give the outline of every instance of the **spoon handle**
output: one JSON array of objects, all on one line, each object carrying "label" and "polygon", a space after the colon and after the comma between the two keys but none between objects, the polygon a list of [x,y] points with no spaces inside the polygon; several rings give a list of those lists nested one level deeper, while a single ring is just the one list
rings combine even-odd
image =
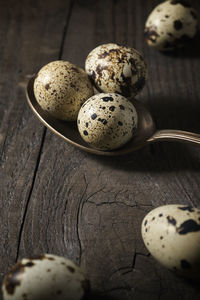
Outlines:
[{"label": "spoon handle", "polygon": [[160,130],[156,131],[154,135],[150,138],[149,137],[148,142],[161,141],[180,141],[195,144],[199,144],[200,146],[200,134],[198,134],[190,132],[178,130],[172,130],[168,129],[170,130]]}]

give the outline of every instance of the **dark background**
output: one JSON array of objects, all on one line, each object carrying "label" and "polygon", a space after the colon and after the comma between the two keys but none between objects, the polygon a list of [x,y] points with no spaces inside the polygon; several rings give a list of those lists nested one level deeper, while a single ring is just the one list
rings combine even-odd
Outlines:
[{"label": "dark background", "polygon": [[[149,71],[149,78],[145,87],[137,98],[150,107],[159,128],[175,128],[199,132],[200,98],[200,46],[198,38],[185,49],[179,51],[173,55],[166,55],[149,48],[145,43],[143,33],[145,20],[151,11],[160,1],[154,0],[85,0],[13,1],[0,1],[0,186],[0,279],[18,259],[26,256],[46,252],[61,255],[71,259],[83,268],[91,281],[92,293],[103,299],[165,300],[170,299],[200,299],[200,290],[197,284],[176,277],[157,263],[149,254],[142,241],[140,230],[142,219],[152,208],[166,204],[180,203],[200,207],[199,193],[200,179],[200,150],[194,146],[169,142],[157,143],[120,158],[99,157],[80,151],[46,129],[33,114],[26,102],[25,90],[28,79],[44,65],[53,60],[64,59],[83,67],[86,56],[95,47],[102,43],[115,42],[128,45],[137,49],[144,55]],[[191,1],[200,12],[200,4],[197,0]]]}]

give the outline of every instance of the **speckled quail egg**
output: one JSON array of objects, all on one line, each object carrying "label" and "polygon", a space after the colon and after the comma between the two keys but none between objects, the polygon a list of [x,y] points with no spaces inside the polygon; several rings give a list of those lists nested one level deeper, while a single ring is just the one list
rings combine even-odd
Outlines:
[{"label": "speckled quail egg", "polygon": [[25,258],[15,264],[5,278],[3,282],[2,288],[4,300],[46,300],[44,299],[53,300],[75,300],[82,299],[89,287],[89,283],[86,279],[81,269],[68,259],[54,255],[48,254],[40,255],[30,258]]},{"label": "speckled quail egg", "polygon": [[198,18],[197,13],[186,1],[182,0],[169,0],[171,1],[166,1],[156,6],[149,16],[146,22],[145,27],[145,35],[148,45],[162,51],[166,51],[173,50],[186,44],[196,35],[197,31]]},{"label": "speckled quail egg", "polygon": [[118,148],[122,146],[130,140],[134,135],[136,131],[137,123],[137,113],[132,103],[124,97],[119,94],[111,93],[101,93],[93,96],[86,101],[82,106],[79,112],[77,121],[78,127],[80,134],[85,141],[92,147],[101,150],[112,150]]},{"label": "speckled quail egg", "polygon": [[91,51],[88,56],[85,63],[85,69],[88,75],[90,76],[96,87],[100,92],[105,92],[118,93],[128,98],[132,98],[141,91],[145,84],[147,77],[147,69],[146,65],[142,56],[139,52],[132,48],[118,45],[116,44],[110,43],[101,45]]},{"label": "speckled quail egg", "polygon": [[83,69],[66,61],[53,61],[44,66],[37,74],[34,83],[34,91],[35,97],[38,103],[39,103],[43,110],[47,111],[54,117],[62,120],[71,121],[75,121],[77,117],[79,110],[81,106],[87,99],[93,95],[93,88],[88,76]]},{"label": "speckled quail egg", "polygon": [[149,212],[145,217],[142,223],[142,237],[147,248],[154,258],[164,266],[180,275],[191,278],[196,278],[200,277],[200,209],[194,208],[190,206],[174,204],[175,205],[167,205],[159,207]]}]

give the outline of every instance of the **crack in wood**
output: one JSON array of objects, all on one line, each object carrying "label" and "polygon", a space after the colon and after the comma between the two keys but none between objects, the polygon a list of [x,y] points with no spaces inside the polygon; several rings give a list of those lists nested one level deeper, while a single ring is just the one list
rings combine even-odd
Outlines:
[{"label": "crack in wood", "polygon": [[0,162],[0,166],[1,165],[3,161],[2,157],[3,159],[3,155],[7,140],[8,134],[8,129],[5,136],[5,137],[1,146],[2,150],[1,148]]},{"label": "crack in wood", "polygon": [[63,51],[66,38],[67,32],[69,25],[73,9],[74,5],[74,0],[71,0],[69,7],[68,13],[67,14],[66,21],[64,26],[63,31],[61,42],[60,50],[59,52],[58,59],[61,60],[63,55]]},{"label": "crack in wood", "polygon": [[142,207],[152,207],[152,205],[143,205],[139,206],[138,203],[132,205],[130,204],[124,203],[126,202],[116,201],[104,201],[100,203],[95,203],[95,202],[90,200],[86,200],[85,202],[84,200],[84,204],[89,203],[94,205],[98,207],[105,205],[113,205],[113,204],[126,206],[127,207],[133,208],[137,207],[138,209],[142,209]]},{"label": "crack in wood", "polygon": [[99,192],[103,192],[104,187],[94,192],[85,199],[82,204],[81,210],[81,214],[82,214],[83,208],[86,203],[90,203],[91,201],[92,204],[96,204],[88,199],[92,198],[94,195],[95,195],[99,193]]},{"label": "crack in wood", "polygon": [[134,269],[136,264],[136,260],[138,256],[149,257],[150,257],[150,253],[146,254],[139,252],[135,251],[133,257],[131,269],[133,270]]},{"label": "crack in wood", "polygon": [[22,234],[25,222],[28,209],[31,197],[35,182],[37,173],[39,167],[40,161],[41,156],[44,143],[44,141],[46,136],[46,132],[47,130],[45,126],[43,129],[43,133],[42,135],[40,147],[36,163],[34,171],[33,178],[31,186],[28,197],[25,207],[23,215],[22,220],[19,231],[18,241],[17,245],[17,249],[15,261],[16,263],[19,257],[19,252],[22,238]]},{"label": "crack in wood", "polygon": [[135,200],[135,204],[128,204],[124,202],[116,200],[119,194],[128,193],[128,191],[130,196],[130,192],[127,190],[120,190],[120,191],[116,193],[117,192],[108,192],[111,194],[113,193],[114,195],[114,199],[117,201],[103,201],[99,203],[95,203],[94,201],[88,200],[90,199],[95,195],[101,192],[105,194],[107,194],[107,191],[103,190],[106,188],[104,187],[103,187],[98,190],[97,190],[90,195],[84,200],[82,208],[86,203],[90,203],[98,207],[105,205],[110,205],[114,204],[119,205],[123,205],[128,207],[135,208],[135,207],[141,210],[146,212],[146,210],[142,208],[148,207],[152,208],[154,206],[151,204],[146,204],[138,205],[140,204],[136,201]]},{"label": "crack in wood", "polygon": [[135,251],[137,252],[134,252],[134,253],[131,265],[127,266],[121,267],[115,270],[110,276],[111,278],[114,274],[119,273],[121,275],[125,275],[129,273],[133,272],[134,268],[135,270],[136,261],[138,256],[149,257],[151,256],[150,253],[147,254],[139,252]]},{"label": "crack in wood", "polygon": [[122,274],[123,276],[126,272],[125,273],[123,272],[121,273],[121,271],[125,271],[125,270],[128,271],[126,270],[130,271],[131,267],[129,266],[123,266],[125,267],[121,267],[117,269],[112,273],[110,277],[111,277],[117,273],[120,273],[120,275]]},{"label": "crack in wood", "polygon": [[113,0],[112,3],[112,31],[113,41],[116,42],[116,28],[115,30],[116,26],[116,16],[115,18],[116,13],[115,13],[117,1],[115,0]]},{"label": "crack in wood", "polygon": [[77,225],[76,228],[77,237],[79,245],[80,250],[79,259],[79,260],[78,264],[81,265],[82,251],[83,253],[82,249],[82,245],[79,232],[80,225],[79,227],[81,215],[82,210],[82,206],[84,202],[83,201],[85,195],[88,187],[88,184],[85,174],[83,176],[85,184],[85,187],[79,202],[77,213],[76,224]]},{"label": "crack in wood", "polygon": [[121,286],[117,287],[114,287],[110,289],[106,290],[100,294],[102,295],[106,294],[105,295],[108,293],[110,293],[121,290],[130,291],[133,289],[132,287],[128,286]]},{"label": "crack in wood", "polygon": [[[40,160],[44,143],[46,135],[47,129],[48,128],[44,127],[42,136],[41,143],[37,159],[33,176],[33,178],[30,190],[23,214],[22,221],[20,226],[18,239],[16,255],[15,262],[17,262],[19,255],[20,248],[22,237],[23,230],[29,205],[31,197],[35,182],[38,169],[40,162]],[[71,0],[69,7],[69,9],[67,13],[66,20],[63,30],[61,42],[60,49],[58,56],[59,61],[62,58],[64,46],[65,41],[70,20],[74,4],[74,0]]]}]

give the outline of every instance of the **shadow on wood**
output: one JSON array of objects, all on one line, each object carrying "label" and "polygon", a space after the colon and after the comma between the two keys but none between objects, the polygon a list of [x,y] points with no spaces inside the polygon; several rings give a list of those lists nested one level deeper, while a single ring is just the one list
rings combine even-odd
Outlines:
[{"label": "shadow on wood", "polygon": [[200,102],[191,98],[191,102],[189,105],[188,100],[190,92],[188,90],[188,97],[184,96],[184,97],[178,95],[175,97],[157,96],[152,96],[151,105],[151,113],[153,114],[154,120],[158,129],[178,129],[182,130],[193,131],[200,134],[199,118],[200,112]]},{"label": "shadow on wood", "polygon": [[104,295],[99,295],[99,293],[94,293],[96,292],[92,293],[91,294],[89,297],[88,295],[86,299],[85,297],[84,300],[115,300],[115,298],[110,296]]},{"label": "shadow on wood", "polygon": [[177,57],[181,58],[194,59],[200,57],[200,32],[199,30],[195,38],[188,43],[188,45],[182,48],[176,49],[175,51],[161,52],[161,54],[168,56],[173,57],[176,59]]},{"label": "shadow on wood", "polygon": [[108,165],[115,169],[120,169],[128,172],[133,171],[139,171],[144,172],[148,171],[155,172],[168,172],[189,170],[198,171],[200,170],[200,164],[195,155],[194,154],[194,148],[196,147],[191,146],[183,145],[173,142],[164,142],[148,146],[143,149],[138,150],[128,155],[117,157],[104,157],[88,154],[86,154],[92,158],[90,159],[98,160],[101,164]]}]

